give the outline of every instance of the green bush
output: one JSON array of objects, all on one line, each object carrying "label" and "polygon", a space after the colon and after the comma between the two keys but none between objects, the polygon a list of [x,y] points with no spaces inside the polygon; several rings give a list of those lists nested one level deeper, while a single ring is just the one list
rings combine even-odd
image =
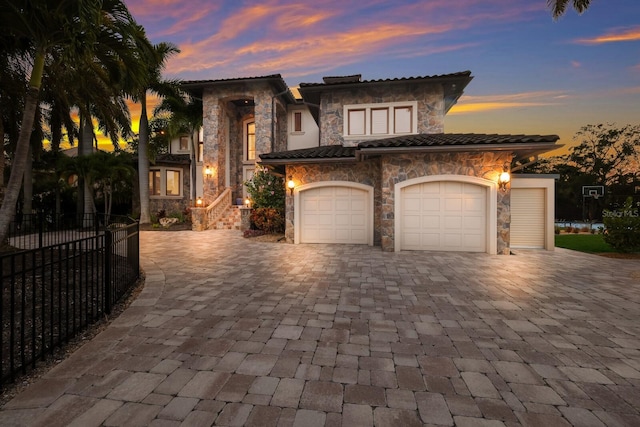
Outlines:
[{"label": "green bush", "polygon": [[285,226],[284,216],[282,211],[274,208],[254,208],[250,217],[252,225],[258,230],[261,230],[267,233],[279,233],[284,232]]},{"label": "green bush", "polygon": [[626,201],[622,210],[611,211],[607,210],[603,211],[603,220],[605,227],[604,240],[610,245],[620,252],[636,252],[640,251],[640,221],[639,210],[633,207],[633,203],[632,198],[628,198]]},{"label": "green bush", "polygon": [[246,181],[244,184],[250,197],[252,207],[257,208],[274,208],[280,210],[284,210],[286,193],[285,192],[284,177],[274,175],[264,168],[257,168],[251,180]]}]

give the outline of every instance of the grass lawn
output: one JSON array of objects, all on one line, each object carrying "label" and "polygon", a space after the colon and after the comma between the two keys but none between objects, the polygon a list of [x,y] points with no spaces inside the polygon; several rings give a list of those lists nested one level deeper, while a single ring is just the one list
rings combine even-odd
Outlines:
[{"label": "grass lawn", "polygon": [[617,251],[606,243],[601,234],[561,234],[559,235],[555,235],[555,246],[588,253],[614,253]]}]

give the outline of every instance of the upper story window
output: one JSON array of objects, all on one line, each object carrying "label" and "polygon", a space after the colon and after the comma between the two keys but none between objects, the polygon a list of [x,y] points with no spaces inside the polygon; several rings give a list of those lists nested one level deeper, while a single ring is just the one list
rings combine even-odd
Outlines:
[{"label": "upper story window", "polygon": [[344,120],[343,135],[346,139],[353,138],[353,139],[367,137],[382,137],[406,134],[412,134],[417,133],[417,101],[412,101],[408,102],[396,102],[388,103],[344,105]]},{"label": "upper story window", "polygon": [[300,111],[295,111],[293,114],[293,132],[302,132],[302,112]]},{"label": "upper story window", "polygon": [[182,151],[188,151],[189,149],[189,137],[187,136],[181,136],[179,140],[179,150]]},{"label": "upper story window", "polygon": [[256,159],[256,144],[255,125],[255,121],[248,121],[244,123],[244,136],[245,142],[244,147],[245,161],[252,161]]}]

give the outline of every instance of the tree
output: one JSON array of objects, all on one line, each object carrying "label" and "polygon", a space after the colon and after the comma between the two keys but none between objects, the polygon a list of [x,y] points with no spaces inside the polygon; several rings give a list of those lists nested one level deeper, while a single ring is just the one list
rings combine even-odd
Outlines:
[{"label": "tree", "polygon": [[617,129],[613,124],[584,125],[574,136],[574,140],[580,141],[579,145],[572,147],[567,158],[568,162],[576,167],[578,171],[592,177],[593,185],[601,185],[610,188],[616,185],[628,185],[638,180],[638,167],[640,160],[640,126],[627,125]]},{"label": "tree", "polygon": [[196,195],[196,188],[195,184],[196,178],[196,163],[198,148],[194,134],[202,127],[203,121],[203,107],[202,100],[191,96],[187,94],[179,94],[175,96],[166,96],[154,111],[154,115],[166,113],[170,115],[167,131],[170,138],[184,134],[189,134],[191,143],[191,202],[195,201]]},{"label": "tree", "polygon": [[584,12],[590,6],[591,0],[547,0],[547,3],[551,10],[554,19],[557,19],[565,13],[567,8],[570,3],[576,12],[580,14]]},{"label": "tree", "polygon": [[147,66],[146,79],[143,84],[132,89],[133,99],[141,104],[141,111],[139,124],[138,147],[138,161],[140,208],[140,224],[150,224],[149,183],[149,125],[147,111],[147,93],[151,92],[161,95],[177,96],[178,90],[178,82],[163,80],[160,74],[170,56],[180,51],[175,45],[168,43],[159,43],[148,48],[141,46],[142,55]]},{"label": "tree", "polygon": [[[28,40],[28,48],[26,54],[32,64],[21,123],[20,132],[14,155],[10,177],[0,211],[0,241],[4,240],[10,224],[13,219],[27,160],[30,139],[39,100],[46,60],[54,56],[67,64],[100,64],[101,59],[106,66],[104,70],[110,70],[123,59],[114,55],[115,50],[110,48],[115,45],[134,51],[135,45],[130,43],[130,39],[124,30],[136,24],[122,0],[106,0],[98,2],[91,0],[60,0],[55,2],[45,0],[0,1],[0,20],[3,24],[4,37],[11,40]],[[83,81],[79,74],[76,81]]]}]

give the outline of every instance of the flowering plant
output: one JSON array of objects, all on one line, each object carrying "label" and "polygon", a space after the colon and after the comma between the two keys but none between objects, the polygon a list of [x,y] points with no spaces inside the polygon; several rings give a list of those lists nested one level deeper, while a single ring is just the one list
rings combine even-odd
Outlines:
[{"label": "flowering plant", "polygon": [[283,177],[273,175],[265,168],[257,167],[253,176],[250,180],[244,182],[251,200],[252,207],[257,208],[272,208],[280,210],[284,210],[285,202],[285,189]]}]

